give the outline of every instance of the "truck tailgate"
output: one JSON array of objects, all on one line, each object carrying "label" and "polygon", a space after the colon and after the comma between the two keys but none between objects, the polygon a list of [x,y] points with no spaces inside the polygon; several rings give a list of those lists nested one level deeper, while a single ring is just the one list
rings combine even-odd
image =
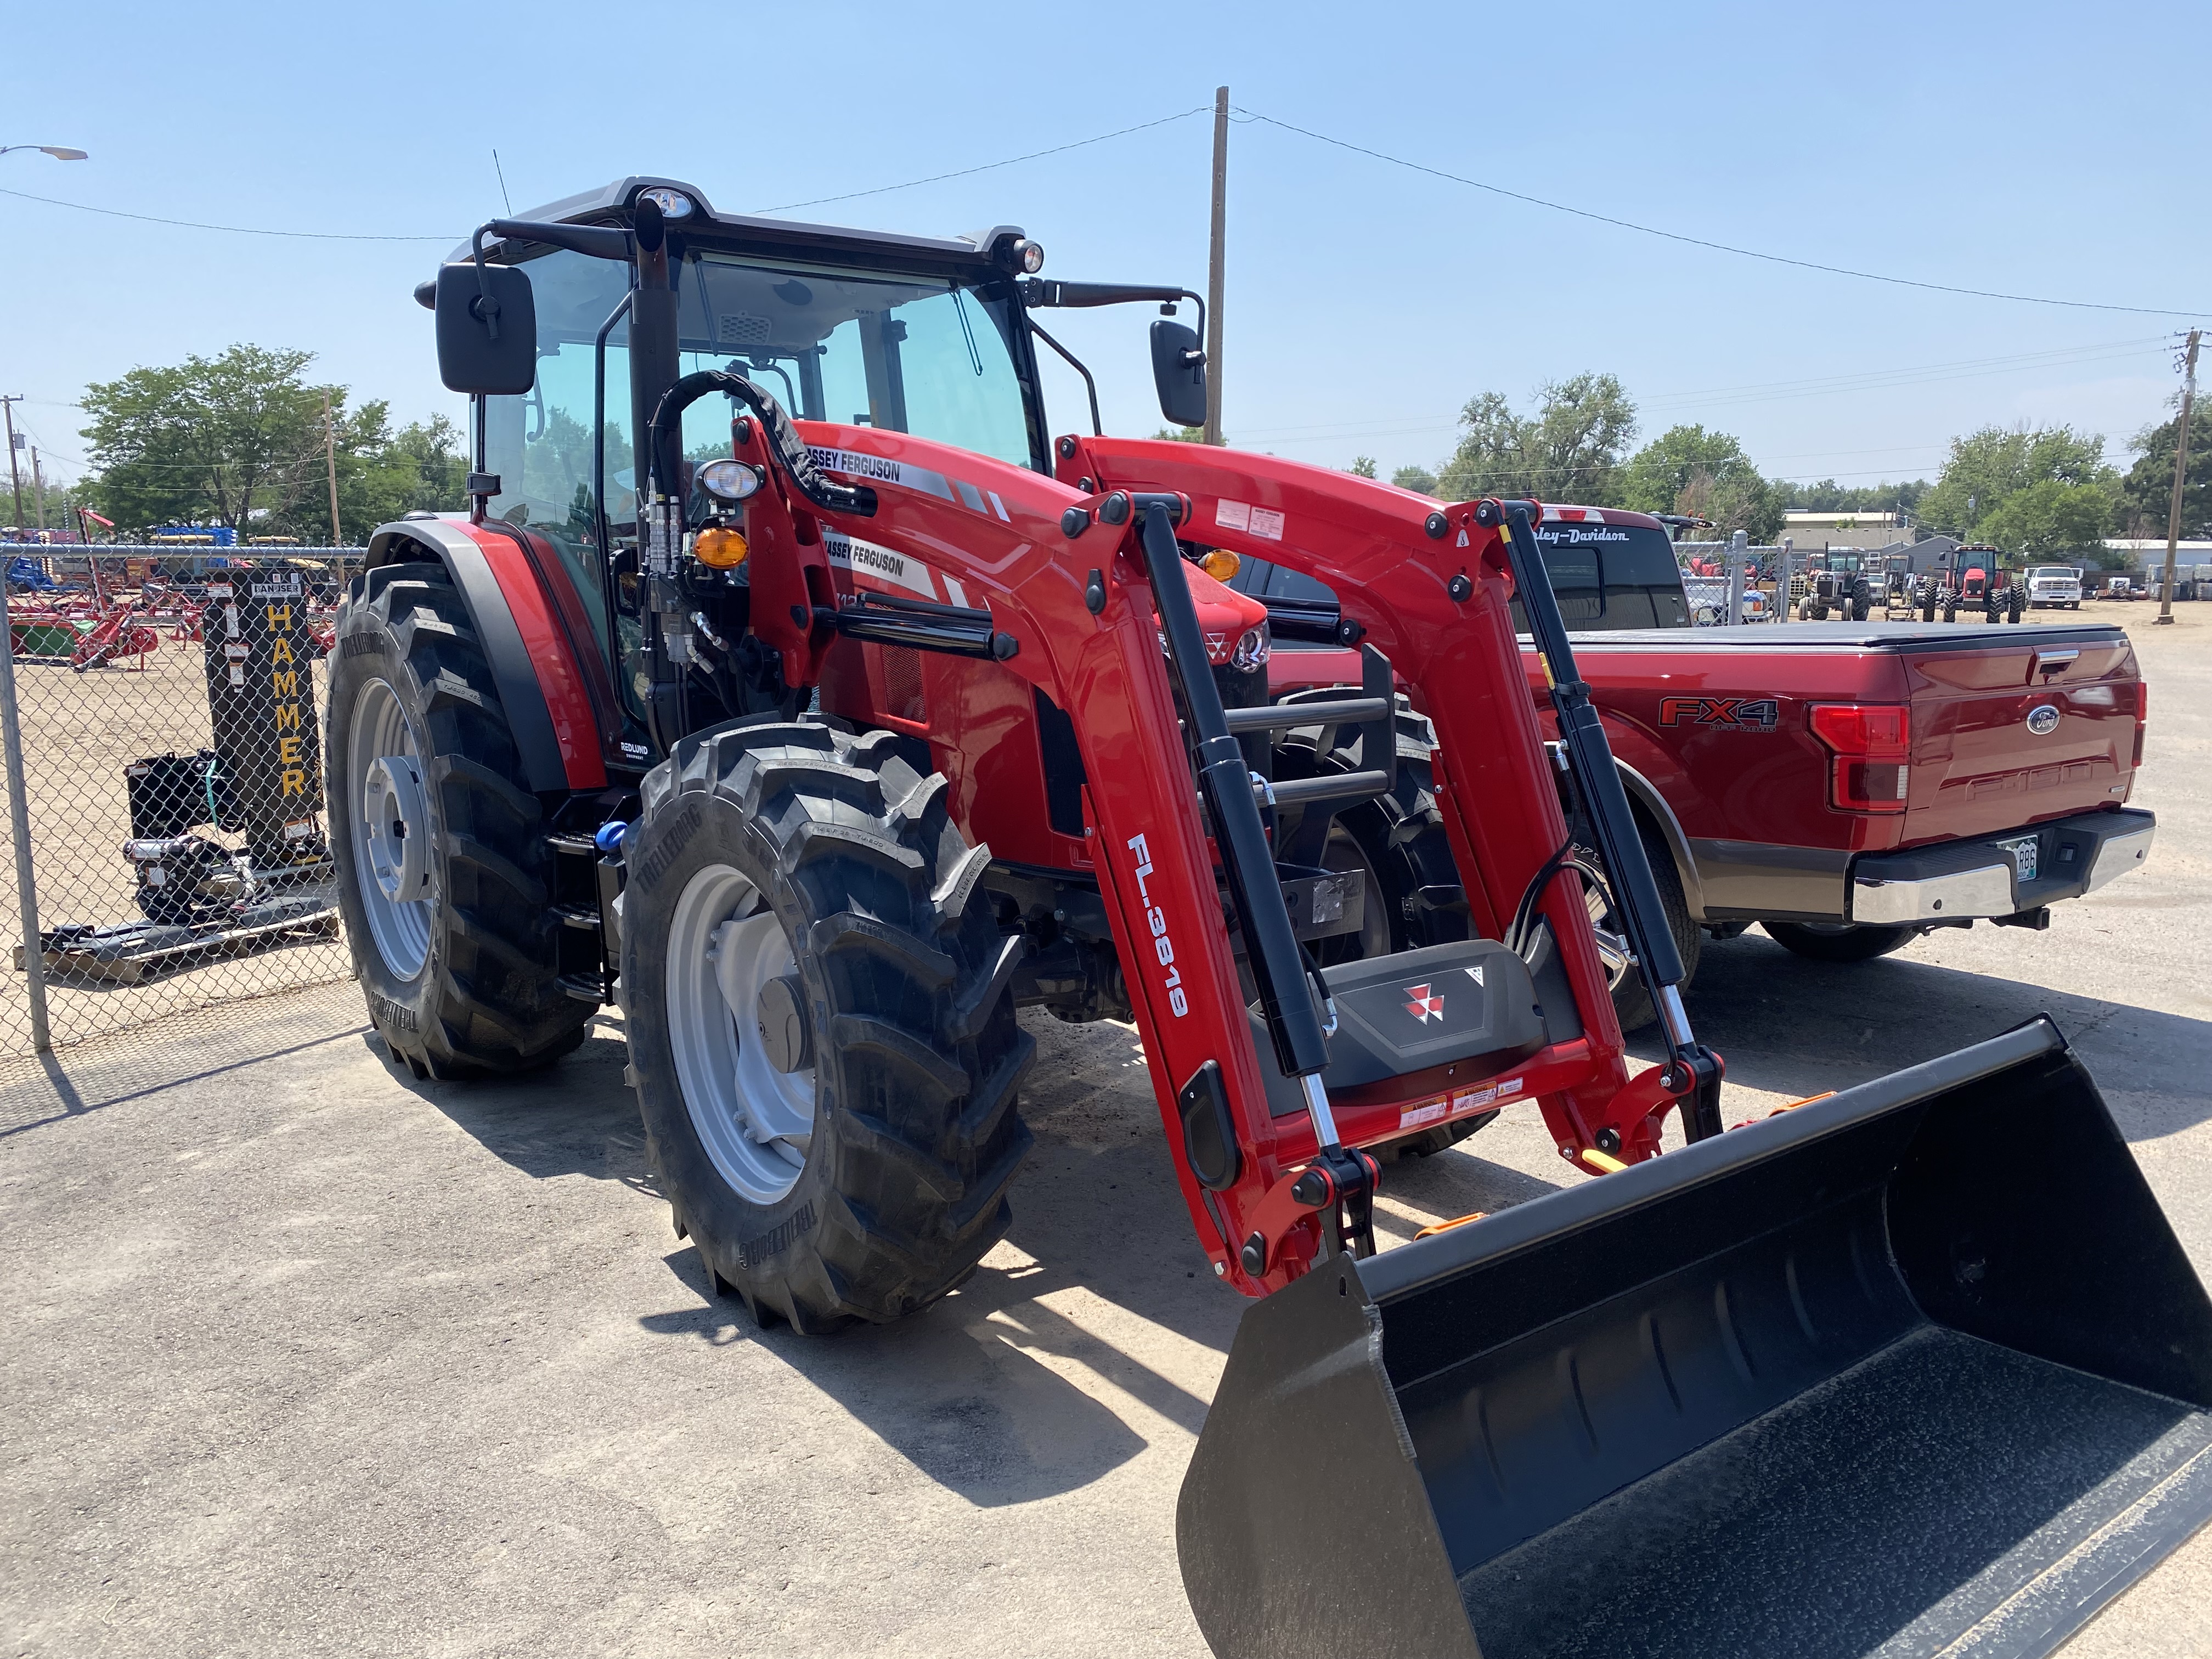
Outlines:
[{"label": "truck tailgate", "polygon": [[1978,629],[1936,645],[1907,644],[1901,651],[1912,709],[1912,774],[1901,844],[1985,834],[2124,801],[2131,775],[2138,672],[2126,637],[2083,629]]}]

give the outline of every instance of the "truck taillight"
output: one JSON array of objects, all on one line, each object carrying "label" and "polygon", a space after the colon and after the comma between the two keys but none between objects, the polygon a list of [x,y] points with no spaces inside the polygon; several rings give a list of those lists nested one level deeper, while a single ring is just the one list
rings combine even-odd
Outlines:
[{"label": "truck taillight", "polygon": [[2132,769],[2140,769],[2143,761],[2147,721],[2148,683],[2138,679],[2135,687],[2135,730],[2130,765]]},{"label": "truck taillight", "polygon": [[1831,772],[1831,802],[1839,809],[1865,812],[1893,813],[1905,811],[1910,780],[1910,709],[1902,705],[1820,704],[1809,708],[1810,730],[1833,754]]}]

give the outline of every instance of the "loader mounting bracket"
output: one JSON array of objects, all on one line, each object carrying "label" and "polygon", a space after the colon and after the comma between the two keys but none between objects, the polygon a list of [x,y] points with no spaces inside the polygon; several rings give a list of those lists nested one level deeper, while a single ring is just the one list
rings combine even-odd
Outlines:
[{"label": "loader mounting bracket", "polygon": [[1348,1251],[1357,1259],[1373,1255],[1372,1199],[1379,1180],[1379,1163],[1365,1152],[1334,1145],[1324,1147],[1311,1164],[1282,1176],[1264,1196],[1254,1214],[1255,1227],[1241,1245],[1240,1261],[1248,1275],[1261,1279],[1282,1261],[1284,1243],[1293,1230],[1316,1216],[1321,1223],[1321,1254],[1324,1259]]}]

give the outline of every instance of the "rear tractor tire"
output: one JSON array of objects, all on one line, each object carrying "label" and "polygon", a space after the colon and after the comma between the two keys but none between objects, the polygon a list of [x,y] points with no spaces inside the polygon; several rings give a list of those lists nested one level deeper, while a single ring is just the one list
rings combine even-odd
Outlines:
[{"label": "rear tractor tire", "polygon": [[373,1024],[392,1056],[417,1077],[451,1079],[532,1069],[577,1047],[595,1010],[558,988],[558,921],[551,912],[552,858],[539,799],[530,792],[505,709],[459,596],[440,564],[416,562],[380,567],[354,580],[340,611],[331,663],[325,762],[328,805],[343,922]]},{"label": "rear tractor tire", "polygon": [[805,1334],[914,1313],[960,1283],[1010,1225],[1007,1191],[1031,1142],[1016,1099],[1035,1042],[1017,1025],[1011,989],[1023,941],[1001,935],[981,883],[988,848],[969,846],[946,815],[945,778],[921,775],[897,754],[890,732],[851,737],[819,724],[768,720],[738,723],[688,739],[644,781],[642,814],[625,840],[621,986],[650,1167],[672,1205],[677,1232],[696,1243],[712,1290],[740,1297],[757,1322],[780,1316]]}]

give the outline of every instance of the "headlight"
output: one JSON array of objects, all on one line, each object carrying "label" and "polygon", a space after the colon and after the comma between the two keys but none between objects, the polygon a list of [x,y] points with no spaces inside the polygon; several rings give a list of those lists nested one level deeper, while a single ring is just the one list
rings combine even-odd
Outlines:
[{"label": "headlight", "polygon": [[763,479],[758,469],[733,458],[722,458],[706,463],[698,469],[695,478],[701,488],[721,501],[734,502],[744,501],[757,491]]},{"label": "headlight", "polygon": [[1241,672],[1251,672],[1265,666],[1272,653],[1270,623],[1265,619],[1239,637],[1231,656],[1231,665]]},{"label": "headlight", "polygon": [[672,220],[687,217],[693,212],[694,205],[690,198],[683,192],[666,186],[655,186],[639,191],[637,199],[653,202],[660,210],[664,217]]},{"label": "headlight", "polygon": [[1026,274],[1034,275],[1041,271],[1044,262],[1044,251],[1040,244],[1024,240],[1016,242],[1013,251],[1020,269]]}]

